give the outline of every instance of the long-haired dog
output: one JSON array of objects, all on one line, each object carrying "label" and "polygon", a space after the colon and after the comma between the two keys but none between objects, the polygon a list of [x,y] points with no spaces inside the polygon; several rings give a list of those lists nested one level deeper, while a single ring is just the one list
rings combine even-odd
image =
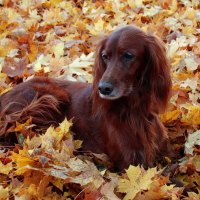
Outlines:
[{"label": "long-haired dog", "polygon": [[6,138],[9,126],[16,121],[22,122],[31,117],[36,130],[45,129],[51,125],[56,125],[66,117],[73,120],[73,124],[72,131],[76,133],[75,138],[83,140],[83,150],[91,151],[97,153],[106,153],[110,158],[116,169],[121,170],[131,164],[142,164],[145,166],[151,166],[155,159],[156,155],[162,153],[164,147],[167,139],[167,134],[165,129],[159,118],[158,114],[164,110],[168,101],[171,86],[170,69],[163,44],[157,37],[145,33],[141,30],[134,26],[127,26],[116,31],[101,41],[97,48],[94,69],[94,79],[93,84],[65,81],[56,79],[41,77],[37,77],[18,85],[11,91],[5,94],[0,97],[0,135]]}]

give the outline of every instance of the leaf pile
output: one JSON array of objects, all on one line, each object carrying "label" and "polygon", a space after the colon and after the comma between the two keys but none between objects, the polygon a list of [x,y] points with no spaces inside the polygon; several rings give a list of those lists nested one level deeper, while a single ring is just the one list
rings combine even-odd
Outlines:
[{"label": "leaf pile", "polygon": [[[70,129],[71,123],[65,120],[59,127],[55,128],[50,127],[44,135],[37,136],[30,132],[32,140],[28,137],[21,145],[13,147],[2,146],[0,150],[0,199],[106,199],[110,200],[125,199],[144,200],[167,199],[180,200],[178,199],[195,200],[200,199],[200,98],[200,0],[126,0],[86,1],[78,0],[36,0],[32,1],[26,0],[0,0],[0,95],[12,89],[16,84],[36,76],[58,77],[62,79],[92,82],[92,68],[94,61],[95,46],[103,35],[110,33],[118,27],[129,24],[135,24],[145,31],[158,35],[166,43],[167,55],[171,65],[171,71],[173,82],[172,95],[167,111],[160,116],[168,131],[173,153],[175,154],[174,158],[166,158],[165,164],[158,164],[158,168],[153,168],[146,171],[142,168],[131,166],[122,174],[110,173],[102,164],[106,166],[107,162],[102,155],[91,155],[87,156],[79,155],[78,149],[81,145],[81,141],[74,141]],[[30,120],[23,124],[16,123],[15,132],[23,136],[28,132],[30,125]]]}]

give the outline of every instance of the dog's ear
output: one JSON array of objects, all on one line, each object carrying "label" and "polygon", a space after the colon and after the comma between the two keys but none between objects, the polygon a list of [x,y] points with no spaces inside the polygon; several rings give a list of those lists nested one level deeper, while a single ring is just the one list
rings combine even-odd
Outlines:
[{"label": "dog's ear", "polygon": [[101,55],[102,51],[105,46],[106,40],[107,42],[107,37],[105,37],[102,39],[101,40],[97,46],[95,56],[95,62],[93,70],[93,75],[94,79],[93,84],[93,90],[96,91],[98,90],[98,84],[100,80],[103,75],[104,71],[105,73],[106,66],[103,60]]},{"label": "dog's ear", "polygon": [[146,76],[148,77],[148,82],[153,100],[154,103],[157,103],[159,111],[163,111],[166,107],[169,98],[171,87],[170,65],[167,59],[164,44],[158,37],[151,35],[147,35],[146,40],[147,40],[146,45],[147,54],[148,59],[146,68],[147,70]]}]

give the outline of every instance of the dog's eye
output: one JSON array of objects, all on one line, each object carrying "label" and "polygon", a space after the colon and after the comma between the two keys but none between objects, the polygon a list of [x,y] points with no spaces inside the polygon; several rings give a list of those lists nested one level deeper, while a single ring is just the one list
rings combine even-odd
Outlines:
[{"label": "dog's eye", "polygon": [[109,60],[109,56],[105,53],[103,52],[101,55],[102,59],[105,61]]},{"label": "dog's eye", "polygon": [[129,52],[125,52],[123,55],[123,59],[127,62],[133,60],[135,56],[133,54]]}]

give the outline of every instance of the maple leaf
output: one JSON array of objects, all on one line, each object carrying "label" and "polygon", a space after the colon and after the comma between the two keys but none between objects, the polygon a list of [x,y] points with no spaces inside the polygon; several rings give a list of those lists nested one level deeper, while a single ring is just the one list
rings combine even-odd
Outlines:
[{"label": "maple leaf", "polygon": [[194,150],[194,146],[197,145],[199,145],[200,147],[200,130],[197,131],[191,134],[189,134],[187,140],[185,144],[185,153],[188,154],[192,155]]},{"label": "maple leaf", "polygon": [[163,113],[165,114],[160,115],[161,121],[164,123],[171,122],[178,119],[181,115],[181,111],[177,109],[177,110],[170,111]]},{"label": "maple leaf", "polygon": [[198,78],[189,78],[191,79],[186,79],[186,80],[182,82],[180,86],[184,88],[190,87],[188,88],[191,88],[194,92],[197,88],[198,82]]},{"label": "maple leaf", "polygon": [[9,188],[7,187],[8,188],[3,188],[2,184],[1,186],[0,184],[0,199],[5,200],[9,198]]},{"label": "maple leaf", "polygon": [[118,186],[118,191],[122,193],[126,193],[124,200],[130,200],[134,198],[138,192],[140,192],[144,190],[148,190],[150,186],[153,181],[152,178],[156,175],[157,171],[156,168],[153,168],[149,169],[146,171],[138,166],[137,167],[133,166],[129,166],[128,170],[126,170],[127,178],[127,179],[120,178]]},{"label": "maple leaf", "polygon": [[188,55],[184,60],[186,65],[186,66],[188,70],[196,70],[198,68],[200,60],[197,58],[198,57],[193,54]]},{"label": "maple leaf", "polygon": [[43,69],[43,67],[46,72],[47,72],[51,71],[49,69],[49,62],[47,57],[46,57],[42,54],[40,55],[39,55],[35,61],[36,62],[30,63],[32,64],[28,66],[30,67],[33,66],[33,70],[36,72],[37,72]]},{"label": "maple leaf", "polygon": [[51,168],[48,168],[44,170],[48,176],[49,175],[50,175],[57,178],[65,180],[65,179],[70,178],[69,173],[70,171],[71,170],[66,167],[55,165],[52,164],[51,166],[50,164]]},{"label": "maple leaf", "polygon": [[5,165],[0,161],[0,173],[3,174],[8,175],[8,174],[12,169],[13,167],[12,162],[8,163]]},{"label": "maple leaf", "polygon": [[69,67],[76,69],[77,68],[85,67],[93,65],[94,61],[94,57],[93,59],[94,54],[93,52],[87,55],[87,56],[84,54],[83,54],[78,58],[74,60],[70,65],[69,63]]},{"label": "maple leaf", "polygon": [[200,124],[200,107],[197,105],[192,105],[188,103],[182,106],[183,109],[184,107],[187,111],[186,114],[182,116],[181,121],[182,123],[190,125],[191,124],[197,125]]},{"label": "maple leaf", "polygon": [[94,24],[94,27],[89,26],[91,27],[88,27],[91,34],[95,35],[95,36],[102,32],[103,32],[105,22],[100,18],[101,19],[97,19],[99,20]]},{"label": "maple leaf", "polygon": [[40,146],[42,142],[40,137],[38,136],[34,136],[34,137],[30,139],[29,137],[24,141],[24,145],[25,145],[27,149],[32,150],[32,149],[36,149]]},{"label": "maple leaf", "polygon": [[15,174],[18,175],[24,174],[27,171],[29,171],[29,167],[32,166],[37,165],[38,161],[38,158],[37,157],[33,158],[31,157],[27,151],[28,150],[19,150],[19,153],[14,153],[14,151],[10,157],[12,160],[16,165],[16,169]]},{"label": "maple leaf", "polygon": [[71,126],[73,124],[65,119],[57,128],[49,127],[44,135],[40,136],[42,141],[42,148],[44,149],[48,152],[54,151],[54,149],[56,150],[60,150],[62,145],[61,146],[61,141],[67,139],[73,140],[72,139],[72,137],[70,133],[69,134],[69,129]]},{"label": "maple leaf", "polygon": [[138,193],[134,199],[135,200],[153,200],[164,199],[168,197],[170,198],[173,194],[173,193],[178,194],[178,190],[175,191],[177,192],[173,191],[178,188],[174,188],[174,185],[166,185],[168,182],[169,178],[167,177],[160,176],[156,176],[150,186],[149,190],[142,193]]},{"label": "maple leaf", "polygon": [[16,122],[16,128],[14,130],[15,132],[19,132],[23,131],[25,127],[29,126],[31,122],[31,119],[28,119],[25,123],[21,124],[23,123]]},{"label": "maple leaf", "polygon": [[188,196],[193,200],[199,200],[200,198],[200,194],[198,190],[198,194],[193,192],[188,192]]},{"label": "maple leaf", "polygon": [[[85,77],[88,82],[91,82],[92,80],[92,76],[90,72],[90,76],[87,71],[91,72],[91,66],[94,64],[94,54],[92,51],[91,53],[87,55],[83,54],[79,57],[74,60],[73,61],[73,62],[66,66],[62,67],[63,70],[67,70],[66,71],[64,74],[64,75],[68,75],[68,80],[74,80],[73,75],[74,74],[78,75],[77,79],[81,81],[85,80],[84,77]],[[79,78],[82,77],[83,77],[83,79]],[[86,68],[88,71],[85,70]],[[69,77],[72,76],[71,78]]]},{"label": "maple leaf", "polygon": [[80,174],[72,178],[72,182],[80,184],[82,186],[88,185],[89,184],[96,188],[97,189],[102,185],[104,181],[102,177],[96,167],[92,162],[87,161],[83,161],[77,158],[72,158],[68,161],[67,165],[75,172],[79,172],[77,173]]},{"label": "maple leaf", "polygon": [[36,44],[33,44],[33,43],[29,45],[30,47],[29,46],[30,50],[30,53],[26,56],[28,56],[30,62],[36,61],[35,60],[37,57],[38,52],[38,48],[37,48]]},{"label": "maple leaf", "polygon": [[128,4],[131,8],[135,8],[138,7],[143,6],[143,1],[142,0],[138,0],[134,1],[128,0]]},{"label": "maple leaf", "polygon": [[116,186],[113,182],[109,182],[105,184],[101,187],[101,194],[102,194],[104,195],[106,199],[109,199],[112,200],[110,199],[115,200],[120,200],[116,195],[114,192]]},{"label": "maple leaf", "polygon": [[25,70],[26,70],[26,65],[27,67],[28,62],[27,58],[23,57],[25,58],[15,59],[17,58],[9,58],[5,60],[2,71],[4,73],[11,77],[20,76],[22,76]]},{"label": "maple leaf", "polygon": [[64,44],[65,43],[61,42],[57,44],[52,48],[54,49],[52,49],[55,56],[55,58],[59,59],[63,56],[64,52]]}]

